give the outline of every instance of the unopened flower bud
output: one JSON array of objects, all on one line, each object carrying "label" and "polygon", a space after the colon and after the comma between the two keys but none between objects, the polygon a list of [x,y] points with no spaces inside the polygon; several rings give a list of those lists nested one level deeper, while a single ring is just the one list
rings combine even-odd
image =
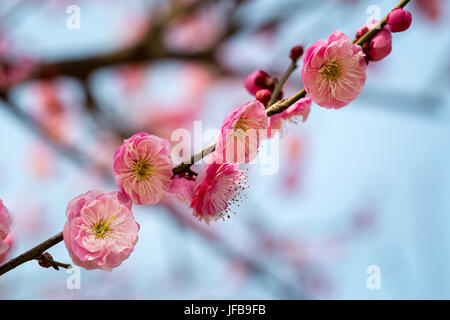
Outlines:
[{"label": "unopened flower bud", "polygon": [[292,62],[296,63],[298,60],[303,54],[304,50],[302,45],[297,45],[292,48],[290,53],[290,57],[292,61]]},{"label": "unopened flower bud", "polygon": [[271,91],[274,89],[275,84],[276,80],[275,78],[270,76],[269,74],[262,70],[256,70],[248,76],[246,78],[244,82],[244,85],[250,94],[255,95],[259,90],[263,89],[267,89]]},{"label": "unopened flower bud", "polygon": [[53,258],[48,252],[44,252],[38,262],[41,267],[48,268],[52,266],[53,265],[49,262],[54,260],[53,259]]},{"label": "unopened flower bud", "polygon": [[389,13],[388,17],[387,22],[392,32],[401,32],[406,30],[410,27],[412,20],[412,16],[410,12],[401,8],[397,8]]},{"label": "unopened flower bud", "polygon": [[[390,54],[392,50],[392,36],[391,32],[388,27],[383,27],[370,41],[363,45],[363,49],[366,54],[366,61],[378,61],[384,58]],[[366,24],[361,27],[356,34],[356,39],[358,39],[368,32],[369,30],[373,28],[377,25],[378,21],[374,20]]]},{"label": "unopened flower bud", "polygon": [[267,106],[271,98],[272,93],[271,92],[270,90],[266,89],[262,89],[258,91],[257,92],[255,96],[256,100],[260,101],[264,106]]}]

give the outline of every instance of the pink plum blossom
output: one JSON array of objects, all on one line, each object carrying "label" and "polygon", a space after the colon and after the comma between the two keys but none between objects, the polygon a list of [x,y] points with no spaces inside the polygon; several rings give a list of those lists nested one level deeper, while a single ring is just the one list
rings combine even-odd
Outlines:
[{"label": "pink plum blossom", "polygon": [[292,105],[282,112],[276,114],[269,117],[269,127],[268,132],[269,132],[268,136],[271,136],[273,130],[278,130],[283,131],[283,127],[286,122],[290,122],[296,124],[299,118],[301,117],[303,122],[307,121],[311,108],[312,99],[307,95],[306,97],[301,99]]},{"label": "pink plum blossom", "polygon": [[245,189],[245,177],[237,164],[220,164],[215,162],[206,165],[197,177],[195,185],[194,194],[190,205],[193,210],[193,214],[199,221],[204,220],[208,225],[211,220],[215,221],[227,215],[231,212],[231,205],[238,201],[242,190]]},{"label": "pink plum blossom", "polygon": [[257,155],[260,142],[264,137],[260,135],[268,126],[268,118],[266,114],[264,105],[257,100],[253,100],[231,111],[224,119],[214,155],[216,160],[220,162],[227,162],[232,163],[243,162],[247,163],[253,160]]},{"label": "pink plum blossom", "polygon": [[[392,50],[392,36],[391,32],[389,28],[385,26],[374,36],[372,38],[370,41],[363,45],[364,52],[367,54],[367,58],[373,61],[377,61],[381,60],[390,54]],[[357,40],[377,25],[378,21],[374,20],[373,21],[365,24],[358,30],[356,36]]]},{"label": "pink plum blossom", "polygon": [[113,166],[113,172],[116,183],[121,190],[130,197],[134,203],[146,205],[155,204],[161,200],[171,184],[172,170],[173,164],[169,155],[169,144],[167,140],[142,132],[134,135],[130,138],[125,140],[121,146],[116,151],[114,155]]},{"label": "pink plum blossom", "polygon": [[1,199],[0,200],[0,254],[2,254],[8,251],[9,247],[8,243],[5,240],[10,232],[10,228],[11,220],[9,213],[7,209],[4,205]]},{"label": "pink plum blossom", "polygon": [[391,32],[402,32],[406,30],[410,27],[412,20],[412,16],[410,12],[401,8],[398,8],[391,11],[388,16],[387,23],[390,28]]},{"label": "pink plum blossom", "polygon": [[99,269],[109,271],[118,266],[131,254],[138,239],[139,225],[135,222],[131,210],[132,204],[130,199],[126,195],[121,192],[113,192],[105,193],[101,191],[94,190],[81,195],[70,201],[67,207],[66,213],[67,219],[64,227],[63,236],[65,244],[74,263],[86,269]]},{"label": "pink plum blossom", "polygon": [[352,43],[347,36],[336,29],[327,39],[322,39],[312,44],[306,51],[303,58],[302,77],[304,87],[312,100],[320,106],[327,108],[333,108],[337,109],[346,106],[358,96],[362,92],[366,77],[366,71],[367,65],[365,61],[365,55],[361,47]]},{"label": "pink plum blossom", "polygon": [[172,180],[171,186],[166,195],[170,198],[175,198],[181,202],[189,204],[191,203],[194,193],[195,180],[190,178],[184,177],[175,176]]}]

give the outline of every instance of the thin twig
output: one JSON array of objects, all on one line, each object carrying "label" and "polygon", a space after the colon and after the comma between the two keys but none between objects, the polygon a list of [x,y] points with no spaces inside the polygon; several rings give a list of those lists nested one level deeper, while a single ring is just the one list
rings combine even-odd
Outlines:
[{"label": "thin twig", "polygon": [[285,72],[280,80],[276,85],[273,92],[269,103],[268,106],[269,107],[273,104],[274,104],[278,97],[286,82],[294,70],[295,71],[297,68],[297,63],[294,61],[292,61],[288,68]]},{"label": "thin twig", "polygon": [[44,252],[51,247],[52,247],[63,240],[63,236],[62,232],[61,232],[41,243],[33,248],[22,254],[12,259],[0,267],[0,276],[22,264],[28,261],[34,260],[38,257]]}]

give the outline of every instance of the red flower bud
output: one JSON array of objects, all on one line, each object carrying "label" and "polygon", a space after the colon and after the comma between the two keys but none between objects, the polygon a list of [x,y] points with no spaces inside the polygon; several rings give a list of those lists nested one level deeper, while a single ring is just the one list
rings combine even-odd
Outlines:
[{"label": "red flower bud", "polygon": [[257,92],[255,96],[256,100],[260,101],[264,106],[267,106],[270,101],[272,95],[270,90],[266,89],[262,89],[258,91]]},{"label": "red flower bud", "polygon": [[297,62],[299,58],[303,55],[304,50],[302,45],[296,45],[298,46],[294,46],[291,50],[290,55],[291,60],[295,63]]},{"label": "red flower bud", "polygon": [[52,264],[48,261],[53,261],[53,257],[47,252],[44,252],[41,256],[41,257],[38,261],[38,262],[41,267],[48,268],[52,266]]},{"label": "red flower bud", "polygon": [[271,91],[273,90],[275,85],[276,79],[272,77],[264,71],[262,70],[257,70],[252,73],[248,76],[246,78],[244,82],[244,85],[250,94],[254,95],[258,92],[256,91],[263,89],[267,89]]},{"label": "red flower bud", "polygon": [[401,32],[406,30],[410,27],[412,20],[412,16],[410,12],[401,8],[397,8],[389,13],[388,17],[387,22],[392,32]]}]

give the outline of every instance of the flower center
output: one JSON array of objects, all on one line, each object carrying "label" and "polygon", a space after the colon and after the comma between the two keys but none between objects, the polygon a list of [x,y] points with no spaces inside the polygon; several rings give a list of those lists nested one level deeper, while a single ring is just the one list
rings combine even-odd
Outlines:
[{"label": "flower center", "polygon": [[134,166],[133,170],[136,177],[141,180],[145,179],[149,176],[151,172],[151,168],[149,162],[146,160],[137,160],[134,165]]},{"label": "flower center", "polygon": [[115,217],[116,216],[111,216],[107,221],[101,220],[99,221],[94,225],[92,229],[94,234],[97,238],[99,238],[103,239],[111,233],[110,223]]},{"label": "flower center", "polygon": [[240,130],[245,133],[249,128],[248,124],[244,121],[246,120],[239,119],[236,123],[235,128],[235,130]]},{"label": "flower center", "polygon": [[335,61],[330,61],[325,63],[324,63],[320,69],[319,72],[329,80],[333,80],[337,79],[340,75],[341,71],[340,65]]}]

